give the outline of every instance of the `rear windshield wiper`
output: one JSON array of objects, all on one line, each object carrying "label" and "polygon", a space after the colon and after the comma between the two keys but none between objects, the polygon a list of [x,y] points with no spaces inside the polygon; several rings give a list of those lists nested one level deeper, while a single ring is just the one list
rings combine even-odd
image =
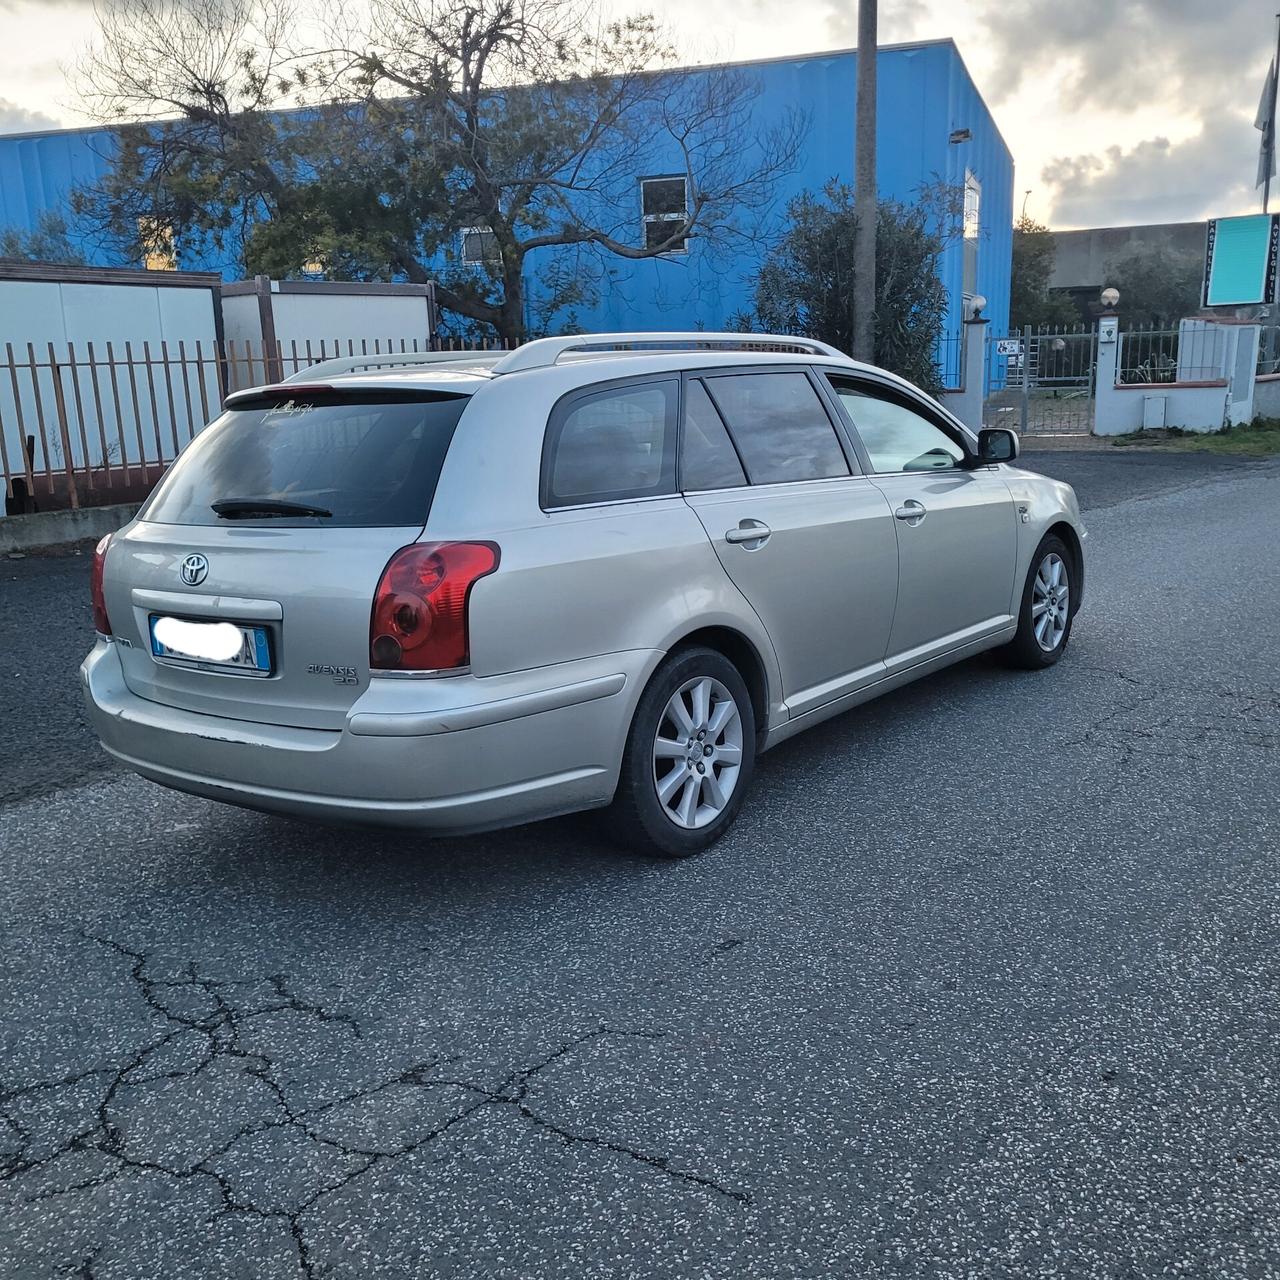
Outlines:
[{"label": "rear windshield wiper", "polygon": [[331,517],[333,513],[327,509],[314,505],[267,498],[228,498],[211,502],[210,507],[220,517],[226,519],[303,516]]}]

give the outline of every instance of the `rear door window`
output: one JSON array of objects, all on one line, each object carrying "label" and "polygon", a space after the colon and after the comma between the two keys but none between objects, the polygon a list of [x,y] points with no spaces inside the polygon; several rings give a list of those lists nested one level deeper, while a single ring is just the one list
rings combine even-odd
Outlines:
[{"label": "rear door window", "polygon": [[728,428],[753,485],[849,476],[850,470],[834,428],[814,386],[804,372],[759,372],[708,377],[707,387]]},{"label": "rear door window", "polygon": [[[426,522],[444,457],[469,396],[442,392],[384,394],[366,391],[358,396],[316,393],[237,404],[197,436],[170,468],[140,516],[150,522],[181,525],[223,525],[233,521],[213,510],[214,504],[243,504],[235,523],[337,527],[412,527]],[[328,512],[324,516],[285,514],[290,504]],[[280,508],[268,515],[253,509],[254,502]]]},{"label": "rear door window", "polygon": [[663,495],[675,492],[677,381],[633,383],[572,396],[560,402],[552,412],[544,454],[542,506],[549,508]]}]

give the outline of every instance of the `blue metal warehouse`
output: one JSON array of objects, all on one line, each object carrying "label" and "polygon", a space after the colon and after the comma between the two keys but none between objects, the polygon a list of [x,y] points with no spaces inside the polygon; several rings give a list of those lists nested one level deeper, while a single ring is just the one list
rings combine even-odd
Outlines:
[{"label": "blue metal warehouse", "polygon": [[[1011,157],[952,40],[882,47],[879,54],[878,139],[879,185],[882,196],[910,200],[922,186],[939,181],[966,188],[966,234],[946,252],[941,272],[951,301],[948,329],[954,333],[964,315],[964,296],[979,293],[988,299],[987,315],[999,331],[1007,325],[1010,273],[1013,165]],[[610,256],[598,304],[576,308],[573,319],[580,328],[595,330],[721,328],[750,306],[752,284],[763,248],[734,253],[731,260],[695,239],[685,253],[634,261]],[[856,51],[838,51],[742,64],[760,83],[754,113],[762,129],[782,119],[790,108],[805,108],[812,122],[797,170],[782,181],[774,208],[779,230],[785,200],[805,190],[818,190],[831,179],[853,183]],[[78,183],[94,179],[105,167],[114,142],[108,130],[86,129],[0,137],[0,228],[32,229],[45,210],[65,212],[69,190]],[[636,240],[645,236],[645,181],[679,169],[657,146],[637,179]],[[229,280],[242,274],[234,260],[210,254],[180,264],[184,269],[220,271]],[[81,249],[92,264],[106,266],[133,265],[86,240]],[[535,292],[539,262],[536,253],[527,260]]]}]

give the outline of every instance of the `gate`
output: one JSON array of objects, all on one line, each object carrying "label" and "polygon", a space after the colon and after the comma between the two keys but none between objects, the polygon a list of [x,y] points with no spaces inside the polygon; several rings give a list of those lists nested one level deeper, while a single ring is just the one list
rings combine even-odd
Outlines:
[{"label": "gate", "polygon": [[1096,328],[1081,329],[1016,330],[1004,337],[994,335],[988,340],[987,393],[983,419],[987,425],[1012,427],[1023,434],[1057,436],[1086,435],[1093,431],[1096,357]]}]

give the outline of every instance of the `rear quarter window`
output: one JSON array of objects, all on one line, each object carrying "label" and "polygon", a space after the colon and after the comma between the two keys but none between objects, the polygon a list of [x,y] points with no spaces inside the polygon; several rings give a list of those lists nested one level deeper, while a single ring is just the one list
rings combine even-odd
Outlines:
[{"label": "rear quarter window", "polygon": [[[304,398],[272,398],[235,405],[201,433],[180,455],[140,514],[142,519],[160,524],[221,525],[228,521],[213,510],[212,503],[238,499],[300,504],[325,509],[327,516],[271,516],[270,524],[336,527],[412,527],[426,522],[443,461],[469,396],[443,392],[363,393],[359,396],[311,395]],[[238,517],[237,523],[253,524],[267,517]]]},{"label": "rear quarter window", "polygon": [[542,504],[545,509],[675,493],[676,426],[679,382],[666,380],[657,382],[632,383],[575,394],[559,402],[552,412],[543,451]]}]

